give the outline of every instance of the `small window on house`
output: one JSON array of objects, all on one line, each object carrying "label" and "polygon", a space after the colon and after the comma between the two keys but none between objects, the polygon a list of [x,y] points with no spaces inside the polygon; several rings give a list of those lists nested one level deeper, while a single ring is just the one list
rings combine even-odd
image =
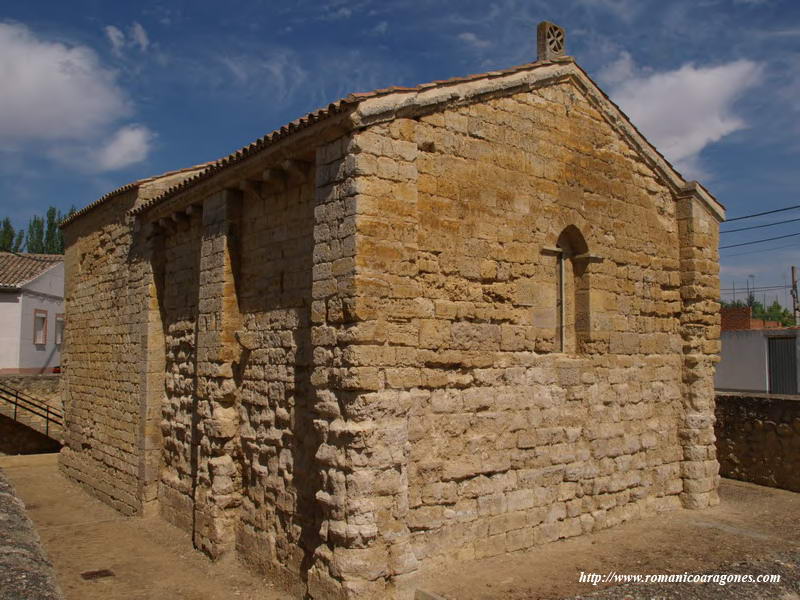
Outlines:
[{"label": "small window on house", "polygon": [[64,313],[56,315],[55,324],[55,341],[56,345],[60,345],[63,343],[64,321]]},{"label": "small window on house", "polygon": [[561,352],[582,353],[590,335],[589,292],[589,281],[587,270],[590,259],[586,241],[577,227],[570,225],[562,231],[557,241],[556,282],[557,313],[556,318],[556,346]]},{"label": "small window on house", "polygon": [[34,345],[45,345],[47,338],[47,311],[38,309],[34,310]]}]

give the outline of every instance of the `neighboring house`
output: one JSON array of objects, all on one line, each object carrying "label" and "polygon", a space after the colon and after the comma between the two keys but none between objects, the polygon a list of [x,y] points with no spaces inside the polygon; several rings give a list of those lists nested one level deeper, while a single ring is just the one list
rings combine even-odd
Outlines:
[{"label": "neighboring house", "polygon": [[0,373],[37,373],[52,372],[59,364],[64,332],[64,264],[62,255],[28,254],[0,252]]},{"label": "neighboring house", "polygon": [[342,599],[411,597],[416,575],[456,560],[494,556],[675,508],[704,508],[717,502],[713,374],[719,333],[718,225],[724,209],[700,184],[685,181],[563,50],[563,29],[541,24],[539,61],[519,67],[429,84],[351,95],[289,124],[210,166],[126,185],[65,221],[68,329],[65,378],[66,444],[59,458],[63,472],[127,515],[157,512],[193,535],[195,545],[216,559],[228,552],[290,584],[300,597]]},{"label": "neighboring house", "polygon": [[797,394],[800,387],[800,372],[797,359],[800,342],[799,327],[783,327],[779,323],[751,318],[751,307],[728,307],[721,310],[721,355],[715,376],[715,386],[718,390],[741,391],[780,394]]}]

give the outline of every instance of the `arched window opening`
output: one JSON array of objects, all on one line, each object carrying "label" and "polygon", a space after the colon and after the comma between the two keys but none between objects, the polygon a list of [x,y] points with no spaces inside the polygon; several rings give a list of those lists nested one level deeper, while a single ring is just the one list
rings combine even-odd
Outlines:
[{"label": "arched window opening", "polygon": [[591,327],[589,279],[587,269],[591,259],[587,243],[577,227],[570,225],[563,230],[557,239],[556,282],[556,347],[559,351],[569,353],[583,353],[590,334]]}]

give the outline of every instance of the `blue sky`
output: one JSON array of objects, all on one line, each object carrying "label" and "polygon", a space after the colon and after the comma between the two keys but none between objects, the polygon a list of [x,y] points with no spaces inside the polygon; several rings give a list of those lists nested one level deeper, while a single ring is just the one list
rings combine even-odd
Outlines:
[{"label": "blue sky", "polygon": [[[117,186],[142,177],[218,158],[291,120],[348,93],[393,85],[409,85],[534,61],[536,22],[550,19],[567,29],[567,49],[686,177],[698,179],[725,204],[731,217],[800,203],[800,3],[795,0],[400,0],[121,2],[88,1],[48,2],[5,3],[0,13],[0,216],[9,215],[18,227],[51,204],[64,209],[83,206]],[[783,283],[790,264],[800,264],[800,236],[763,244],[723,250],[722,288],[743,287],[748,279],[758,286]],[[725,245],[800,232],[800,222],[721,236]],[[739,222],[737,226],[757,225],[800,216],[800,210]]]}]

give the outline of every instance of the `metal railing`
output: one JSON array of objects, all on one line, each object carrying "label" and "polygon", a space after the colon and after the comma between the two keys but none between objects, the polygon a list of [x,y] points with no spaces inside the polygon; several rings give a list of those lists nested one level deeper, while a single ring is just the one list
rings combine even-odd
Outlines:
[{"label": "metal railing", "polygon": [[[44,401],[31,396],[21,391],[0,382],[0,402],[12,405],[13,409],[13,420],[30,427],[31,423],[21,421],[18,417],[29,413],[44,420],[44,434],[50,438],[51,423],[57,426],[63,430],[64,422],[64,415],[62,411],[50,406]],[[22,414],[18,411],[24,411]]]}]

